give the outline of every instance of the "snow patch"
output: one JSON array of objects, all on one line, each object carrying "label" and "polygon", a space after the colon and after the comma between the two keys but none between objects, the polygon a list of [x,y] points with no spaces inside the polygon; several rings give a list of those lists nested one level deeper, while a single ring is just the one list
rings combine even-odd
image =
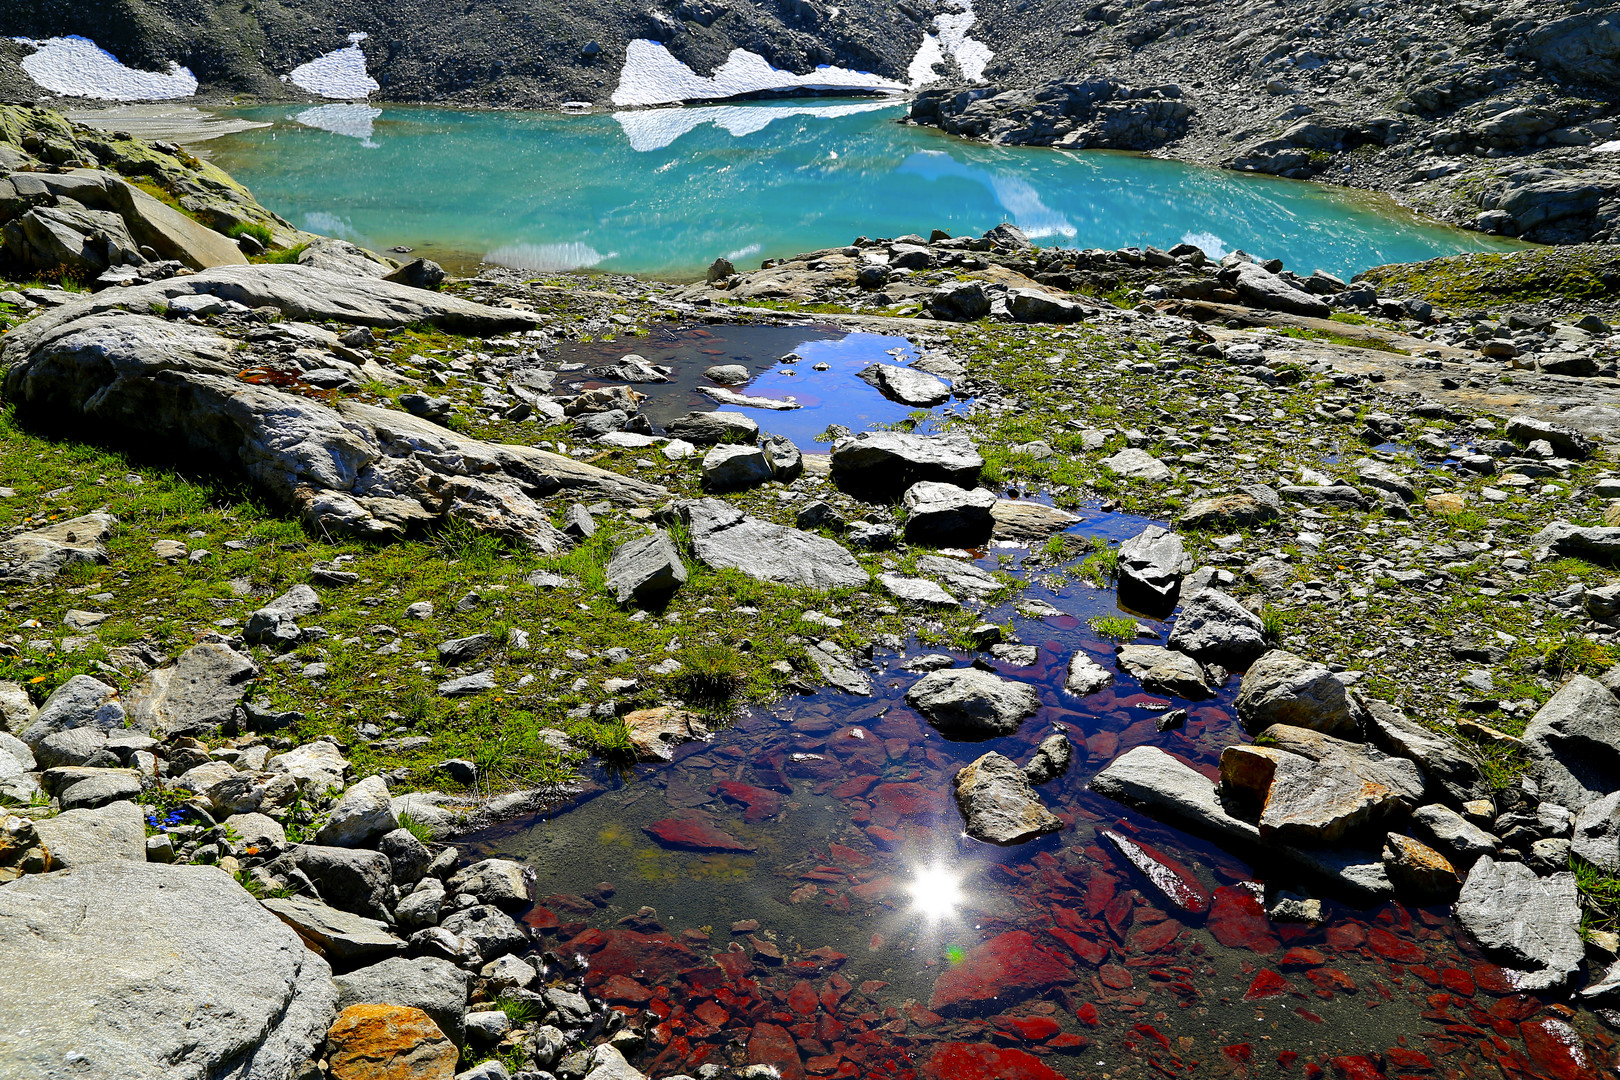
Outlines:
[{"label": "snow patch", "polygon": [[507,245],[491,251],[483,257],[484,262],[513,268],[540,271],[563,271],[593,267],[616,256],[616,252],[603,254],[584,242],[570,242],[543,244],[520,243]]},{"label": "snow patch", "polygon": [[1229,249],[1221,238],[1210,232],[1197,232],[1189,231],[1182,236],[1181,242],[1193,245],[1200,248],[1209,259],[1219,260],[1227,254]]},{"label": "snow patch", "polygon": [[199,83],[190,70],[171,61],[167,73],[141,71],[130,68],[86,37],[74,35],[44,39],[13,38],[17,43],[33,46],[36,50],[22,60],[20,66],[35,83],[57,94],[117,101],[167,100],[194,96]]},{"label": "snow patch", "polygon": [[934,21],[936,33],[925,35],[922,43],[908,68],[911,89],[917,89],[944,76],[936,71],[936,66],[944,63],[948,54],[954,60],[968,82],[979,82],[988,63],[995,53],[986,45],[968,35],[976,20],[972,0],[948,0],[958,11],[937,15]]},{"label": "snow patch", "polygon": [[1620,152],[1620,140],[1612,140],[1593,147],[1594,152],[1605,153],[1615,153]]},{"label": "snow patch", "polygon": [[374,121],[382,116],[382,110],[367,105],[353,104],[337,104],[313,107],[295,114],[292,118],[298,124],[361,140],[368,148],[379,145],[371,141]]},{"label": "snow patch", "polygon": [[338,99],[363,99],[381,87],[366,71],[366,60],[359,43],[369,36],[364,33],[350,33],[347,40],[351,43],[348,47],[330,52],[297,67],[289,74],[282,76],[282,81],[291,83],[311,93],[324,97]]},{"label": "snow patch", "polygon": [[897,92],[907,89],[904,84],[872,74],[826,65],[802,75],[774,68],[760,54],[736,48],[712,76],[700,76],[670,53],[665,45],[644,38],[630,41],[619,83],[610,100],[619,107],[670,104],[686,101],[727,98],[756,92],[793,89],[882,91]]},{"label": "snow patch", "polygon": [[830,118],[897,107],[891,100],[827,105],[740,106],[711,106],[616,112],[612,116],[621,126],[632,149],[639,152],[653,151],[669,146],[682,136],[705,124],[711,124],[737,137],[756,133],[778,119],[799,116]]}]

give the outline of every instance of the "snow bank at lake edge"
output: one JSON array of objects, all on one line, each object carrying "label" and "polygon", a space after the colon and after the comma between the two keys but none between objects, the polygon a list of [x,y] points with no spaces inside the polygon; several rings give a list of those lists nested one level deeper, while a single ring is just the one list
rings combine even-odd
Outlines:
[{"label": "snow bank at lake edge", "polygon": [[190,70],[171,61],[167,73],[142,71],[128,67],[89,38],[73,35],[46,39],[12,38],[16,43],[33,46],[36,50],[20,62],[21,69],[38,85],[57,94],[114,101],[143,101],[170,100],[195,96],[199,83]]}]

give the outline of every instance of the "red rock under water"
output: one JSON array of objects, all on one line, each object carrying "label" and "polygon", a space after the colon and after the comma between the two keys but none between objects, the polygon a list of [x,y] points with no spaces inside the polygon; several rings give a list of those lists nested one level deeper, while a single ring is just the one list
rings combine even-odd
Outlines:
[{"label": "red rock under water", "polygon": [[934,1012],[971,1010],[975,1006],[1009,1005],[1024,997],[1073,980],[1070,970],[1059,958],[1039,947],[1031,934],[1025,931],[1010,931],[996,936],[976,946],[937,978],[928,1006]]},{"label": "red rock under water", "polygon": [[1207,923],[1208,929],[1220,944],[1230,948],[1245,948],[1261,954],[1269,954],[1280,948],[1280,942],[1274,934],[1258,900],[1247,890],[1230,887],[1220,887],[1215,891]]},{"label": "red rock under water", "polygon": [[1061,1074],[1050,1068],[1039,1059],[1021,1050],[978,1044],[953,1042],[940,1044],[922,1067],[922,1074],[930,1080],[1064,1080]]},{"label": "red rock under water", "polygon": [[697,966],[700,962],[697,955],[665,934],[646,934],[622,928],[611,928],[603,930],[587,930],[566,943],[567,949],[588,955],[591,963],[585,982],[593,988],[601,985],[613,975],[621,975],[648,982],[671,980],[677,973]]},{"label": "red rock under water", "polygon": [[755,1025],[750,1033],[747,1045],[748,1060],[752,1064],[764,1064],[774,1066],[782,1080],[804,1080],[806,1075],[797,1045],[791,1033],[779,1025],[762,1022]]},{"label": "red rock under water", "polygon": [[783,804],[783,796],[776,792],[737,781],[718,782],[712,789],[727,801],[745,806],[744,821],[751,824],[760,823],[780,812]]},{"label": "red rock under water", "polygon": [[1209,910],[1211,899],[1210,895],[1187,868],[1154,848],[1123,836],[1115,832],[1105,830],[1101,834],[1111,842],[1128,861],[1171,903],[1182,910],[1194,914],[1205,914]]},{"label": "red rock under water", "polygon": [[1583,1080],[1597,1076],[1577,1032],[1563,1021],[1551,1018],[1524,1022],[1520,1026],[1529,1058],[1540,1076],[1550,1080]]},{"label": "red rock under water", "polygon": [[1286,979],[1275,971],[1268,969],[1261,969],[1252,982],[1244,997],[1245,1001],[1261,1000],[1281,995],[1287,992],[1290,988]]},{"label": "red rock under water", "polygon": [[709,816],[696,811],[687,811],[679,815],[654,822],[643,830],[665,847],[701,852],[728,853],[752,853],[756,848],[744,843],[718,827]]}]

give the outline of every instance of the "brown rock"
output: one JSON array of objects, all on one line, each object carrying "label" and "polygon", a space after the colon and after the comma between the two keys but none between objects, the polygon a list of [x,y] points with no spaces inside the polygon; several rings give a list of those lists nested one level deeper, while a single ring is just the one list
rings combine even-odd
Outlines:
[{"label": "brown rock", "polygon": [[672,707],[660,707],[629,712],[623,719],[636,755],[643,760],[672,761],[675,747],[681,743],[706,740],[710,733],[696,714]]},{"label": "brown rock", "polygon": [[1392,832],[1387,836],[1382,855],[1385,871],[1403,898],[1427,902],[1455,899],[1460,887],[1460,881],[1455,867],[1436,850],[1406,835]]},{"label": "brown rock", "polygon": [[1401,807],[1400,797],[1388,787],[1361,778],[1343,767],[1313,762],[1288,753],[1280,760],[1259,820],[1261,834],[1296,843],[1317,844],[1338,842],[1349,835],[1389,816]]},{"label": "brown rock", "polygon": [[419,1008],[358,1003],[343,1010],[327,1032],[327,1048],[331,1080],[453,1080],[458,1057],[457,1048],[426,1013]]},{"label": "brown rock", "polygon": [[1425,506],[1431,513],[1459,513],[1466,509],[1466,503],[1462,496],[1451,493],[1443,493],[1426,497]]},{"label": "brown rock", "polygon": [[1220,761],[1220,778],[1223,789],[1254,808],[1262,807],[1269,792],[1280,760],[1292,756],[1281,750],[1251,745],[1241,744],[1227,747],[1222,753]]}]

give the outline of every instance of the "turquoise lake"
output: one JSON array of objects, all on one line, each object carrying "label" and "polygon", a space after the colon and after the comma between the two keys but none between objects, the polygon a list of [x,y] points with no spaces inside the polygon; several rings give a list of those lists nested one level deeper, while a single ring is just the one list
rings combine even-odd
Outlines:
[{"label": "turquoise lake", "polygon": [[540,271],[581,269],[678,276],[694,276],[721,254],[746,268],[768,258],[846,244],[858,235],[893,236],[942,228],[955,235],[980,232],[1011,220],[1041,245],[1110,248],[1195,242],[1214,256],[1235,248],[1281,259],[1302,274],[1319,268],[1345,277],[1377,264],[1521,245],[1422,221],[1383,197],[1118,153],[983,146],[899,123],[906,106],[892,101],[813,99],[585,115],[353,105],[255,107],[236,114],[269,125],[207,142],[208,155],[296,225],[380,249],[400,245],[463,268],[482,260]]}]

